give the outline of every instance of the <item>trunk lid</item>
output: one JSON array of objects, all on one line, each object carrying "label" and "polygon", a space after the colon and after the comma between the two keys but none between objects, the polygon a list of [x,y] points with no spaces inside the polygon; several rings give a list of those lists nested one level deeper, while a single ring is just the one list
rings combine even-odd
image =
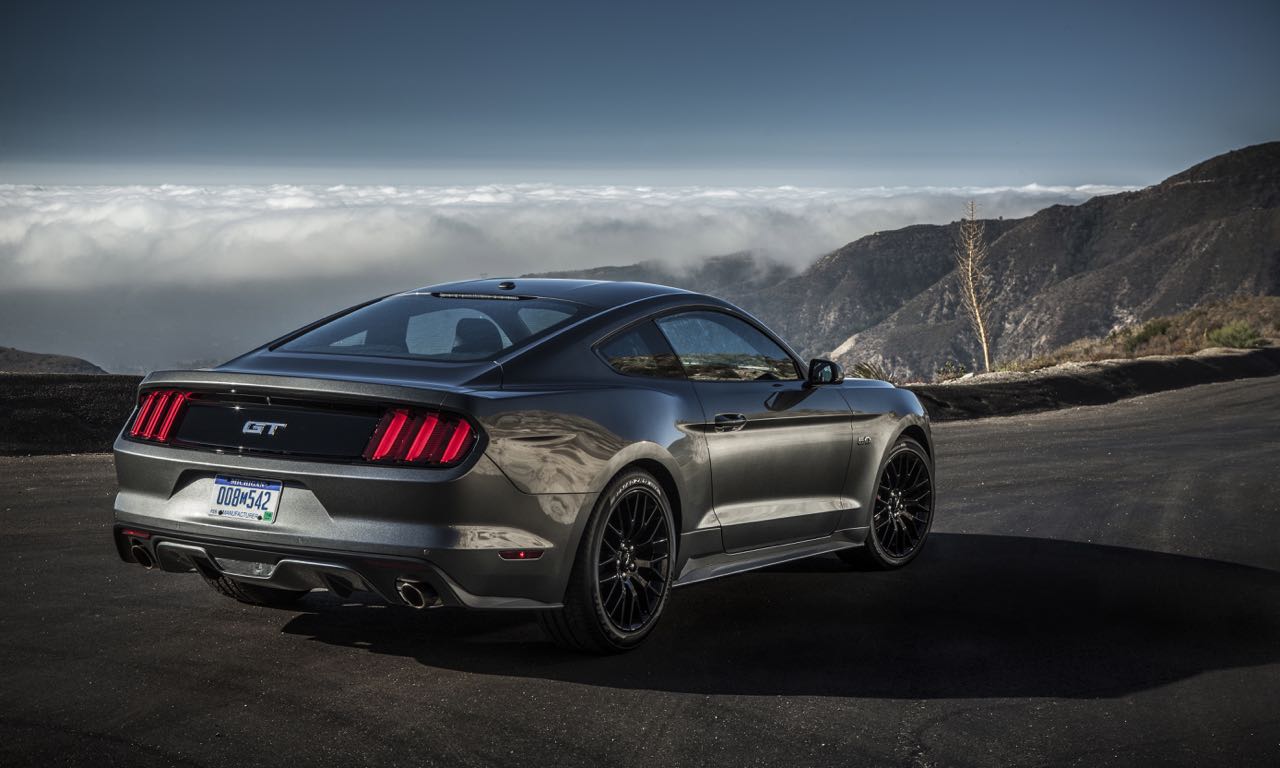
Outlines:
[{"label": "trunk lid", "polygon": [[361,461],[371,439],[389,408],[405,406],[417,411],[441,408],[456,411],[462,393],[476,389],[477,380],[494,389],[500,382],[500,367],[493,363],[441,364],[415,361],[352,359],[330,355],[264,355],[254,354],[213,370],[164,371],[151,374],[140,384],[141,391],[160,390],[189,393],[168,440],[174,446],[226,452],[272,454],[332,461]]}]

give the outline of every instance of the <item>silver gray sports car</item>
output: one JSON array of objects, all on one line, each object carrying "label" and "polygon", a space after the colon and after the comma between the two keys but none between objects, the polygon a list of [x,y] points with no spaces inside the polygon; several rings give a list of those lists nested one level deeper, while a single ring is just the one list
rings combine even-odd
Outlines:
[{"label": "silver gray sports car", "polygon": [[750,315],[720,299],[653,284],[517,278],[450,283],[388,296],[325,318],[211,370],[154,372],[140,384],[138,406],[114,445],[118,478],[114,538],[121,559],[149,568],[198,573],[219,593],[253,604],[286,605],[318,587],[345,596],[359,590],[405,606],[535,610],[550,638],[575,649],[609,653],[634,647],[653,630],[674,587],[828,552],[871,568],[900,568],[921,552],[934,511],[932,446],[927,416],[912,393],[880,381],[844,378],[838,364],[819,358],[805,365],[790,348]]}]

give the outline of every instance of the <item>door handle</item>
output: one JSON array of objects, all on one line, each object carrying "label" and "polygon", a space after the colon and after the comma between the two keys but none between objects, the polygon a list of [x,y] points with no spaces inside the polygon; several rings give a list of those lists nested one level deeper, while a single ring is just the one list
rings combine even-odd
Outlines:
[{"label": "door handle", "polygon": [[747,424],[747,418],[741,414],[725,413],[727,414],[717,414],[714,418],[714,427],[716,432],[731,432],[740,430]]}]

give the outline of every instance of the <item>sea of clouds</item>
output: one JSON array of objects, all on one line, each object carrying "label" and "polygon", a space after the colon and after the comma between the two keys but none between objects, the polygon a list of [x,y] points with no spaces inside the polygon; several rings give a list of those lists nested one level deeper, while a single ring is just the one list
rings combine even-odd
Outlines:
[{"label": "sea of clouds", "polygon": [[[1098,186],[1038,186],[974,188],[875,188],[574,186],[542,184],[459,186],[312,186],[279,184],[247,186],[60,186],[0,185],[0,345],[84,355],[109,367],[135,369],[162,365],[177,353],[190,360],[226,354],[223,344],[192,331],[231,323],[233,341],[267,338],[291,324],[337,309],[333,302],[355,301],[385,291],[480,275],[498,276],[662,260],[678,267],[709,256],[745,251],[801,268],[822,254],[869,233],[917,223],[942,223],[960,218],[965,200],[976,199],[983,217],[1019,217],[1056,203],[1075,203],[1122,188]],[[178,352],[163,343],[135,355],[120,337],[148,333],[147,319],[164,322],[166,333],[194,339]],[[183,296],[181,316],[160,318],[157,312]],[[281,299],[273,302],[264,286],[275,286]],[[246,313],[256,325],[248,327],[234,316]],[[145,299],[154,301],[152,314],[143,313]],[[246,307],[248,301],[274,305]]]},{"label": "sea of clouds", "polygon": [[291,185],[199,187],[195,186],[51,187],[0,185],[0,278],[7,287],[83,287],[136,282],[237,282],[245,279],[351,275],[372,271],[417,274],[421,283],[487,273],[514,274],[660,259],[680,263],[706,256],[751,250],[800,267],[829,250],[871,232],[924,222],[946,222],[960,217],[964,200],[978,199],[984,216],[1024,216],[1054,202],[1079,202],[1113,187],[899,188],[848,189],[561,186],[526,184],[466,187],[295,186]]}]

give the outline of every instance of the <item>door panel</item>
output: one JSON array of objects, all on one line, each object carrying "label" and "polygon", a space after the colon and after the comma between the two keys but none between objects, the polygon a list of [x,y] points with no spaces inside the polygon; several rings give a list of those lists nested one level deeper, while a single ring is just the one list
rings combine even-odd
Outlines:
[{"label": "door panel", "polygon": [[659,317],[656,322],[694,386],[705,415],[704,429],[710,458],[713,502],[728,552],[826,536],[834,530],[843,510],[854,505],[842,496],[852,448],[851,409],[836,388],[807,386],[795,357],[759,327],[733,312],[710,310],[695,310]]},{"label": "door panel", "polygon": [[[846,402],[835,388],[807,387],[801,382],[699,382],[694,383],[707,420],[706,436],[710,456],[714,506],[723,531],[726,550],[735,551],[824,536],[832,532],[842,511],[852,507],[852,502],[842,497],[852,444],[851,415]],[[733,420],[733,428],[725,429],[726,416]]]}]

